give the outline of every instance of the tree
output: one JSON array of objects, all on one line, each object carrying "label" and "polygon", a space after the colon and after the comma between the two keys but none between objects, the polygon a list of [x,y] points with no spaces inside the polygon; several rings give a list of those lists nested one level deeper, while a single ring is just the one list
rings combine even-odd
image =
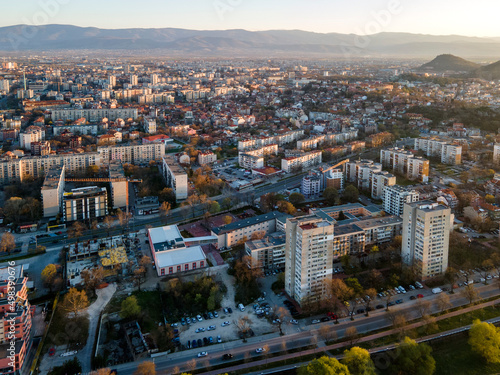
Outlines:
[{"label": "tree", "polygon": [[489,363],[500,363],[500,329],[490,323],[482,322],[479,319],[475,319],[471,327],[469,333],[469,344],[472,350],[480,355]]},{"label": "tree", "polygon": [[120,316],[125,319],[134,318],[138,317],[139,313],[140,315],[141,310],[136,297],[137,296],[130,296],[126,298],[126,299],[122,301],[121,306]]},{"label": "tree", "polygon": [[68,312],[73,313],[75,318],[78,316],[79,311],[85,309],[88,305],[88,299],[85,291],[79,291],[75,288],[70,288],[69,292],[66,295],[63,302],[63,309]]},{"label": "tree", "polygon": [[223,217],[223,221],[225,225],[228,225],[232,223],[233,222],[233,218],[229,215],[226,215]]},{"label": "tree", "polygon": [[430,301],[421,299],[418,299],[415,304],[414,307],[417,311],[419,313],[420,317],[423,317],[424,315],[428,315],[432,305]]},{"label": "tree", "polygon": [[332,206],[338,204],[339,202],[339,194],[337,190],[333,187],[327,187],[323,192],[323,198],[325,199],[326,203]]},{"label": "tree", "polygon": [[306,366],[299,368],[297,372],[298,375],[350,375],[348,367],[340,363],[337,359],[324,356],[322,358],[316,359],[312,361]]},{"label": "tree", "polygon": [[138,365],[137,369],[134,373],[134,375],[156,375],[156,370],[155,363],[150,361],[144,361]]},{"label": "tree", "polygon": [[7,252],[10,256],[10,252],[15,248],[15,239],[13,235],[9,232],[5,232],[2,236],[2,237],[0,241],[0,252]]},{"label": "tree", "polygon": [[349,370],[352,375],[376,375],[376,371],[375,366],[372,360],[368,351],[364,349],[358,347],[354,347],[350,349],[345,351],[344,354],[343,364],[347,366]]},{"label": "tree", "polygon": [[296,192],[289,195],[289,202],[295,206],[296,205],[304,202],[305,198],[303,194],[297,193]]},{"label": "tree", "polygon": [[445,278],[448,283],[450,283],[450,293],[454,294],[454,288],[453,288],[457,279],[458,279],[457,270],[450,266],[449,266],[445,272]]},{"label": "tree", "polygon": [[395,356],[387,372],[390,375],[398,375],[402,374],[409,375],[432,375],[435,371],[435,361],[431,354],[432,350],[429,345],[423,343],[418,344],[413,340],[407,337],[405,337],[403,341],[397,347],[397,351],[399,352],[399,356]]},{"label": "tree", "polygon": [[170,212],[171,208],[171,204],[168,202],[166,201],[162,203],[159,209],[162,223],[167,224],[168,220],[168,216]]},{"label": "tree", "polygon": [[453,306],[451,304],[450,302],[450,299],[448,295],[444,293],[440,293],[436,299],[436,304],[439,310],[442,311],[446,311]]},{"label": "tree", "polygon": [[101,284],[104,277],[104,269],[101,267],[97,267],[90,270],[86,269],[81,272],[81,276],[86,290],[91,292],[95,295],[97,287]]},{"label": "tree", "polygon": [[343,199],[347,202],[354,203],[358,201],[359,196],[359,192],[357,188],[353,185],[348,185],[345,189],[343,195]]},{"label": "tree", "polygon": [[462,291],[460,293],[462,297],[466,298],[469,302],[469,304],[471,304],[475,301],[480,298],[478,293],[472,284],[468,284],[470,285],[466,285]]},{"label": "tree", "polygon": [[57,274],[57,266],[54,264],[48,264],[43,270],[41,274],[41,278],[45,286],[46,285],[49,289],[50,294],[54,285],[54,281],[56,280]]},{"label": "tree", "polygon": [[344,335],[346,340],[349,344],[349,347],[352,347],[358,342],[359,338],[360,338],[356,327],[352,326],[346,329]]}]

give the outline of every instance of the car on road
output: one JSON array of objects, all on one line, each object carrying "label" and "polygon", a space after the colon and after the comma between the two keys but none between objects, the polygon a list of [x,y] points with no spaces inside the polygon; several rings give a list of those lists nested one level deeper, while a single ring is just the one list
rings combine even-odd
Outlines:
[{"label": "car on road", "polygon": [[203,351],[205,352],[201,352],[197,354],[198,359],[199,358],[204,357],[208,355],[208,352]]},{"label": "car on road", "polygon": [[228,360],[233,358],[233,355],[229,353],[225,353],[222,357],[223,360]]},{"label": "car on road", "polygon": [[259,354],[261,353],[264,353],[265,351],[265,349],[263,348],[258,348],[254,351]]}]

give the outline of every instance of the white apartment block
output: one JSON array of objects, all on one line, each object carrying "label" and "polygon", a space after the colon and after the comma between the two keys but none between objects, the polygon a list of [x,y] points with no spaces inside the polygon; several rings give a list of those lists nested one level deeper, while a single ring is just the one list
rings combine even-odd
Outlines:
[{"label": "white apartment block", "polygon": [[415,141],[415,149],[418,150],[424,151],[425,155],[429,156],[440,157],[441,159],[441,163],[454,165],[461,164],[462,156],[462,146],[448,143],[437,139],[423,138],[416,138]]},{"label": "white apartment block", "polygon": [[198,155],[198,164],[202,165],[206,165],[211,164],[217,161],[217,155],[211,151],[200,151]]},{"label": "white apartment block", "polygon": [[53,155],[34,157],[25,157],[18,159],[0,161],[0,184],[5,184],[17,181],[21,182],[30,176],[34,178],[43,177],[51,168],[60,168],[65,167],[66,172],[83,172],[90,166],[96,165],[101,166],[101,158],[99,153],[84,153],[82,154],[67,154]]},{"label": "white apartment block", "polygon": [[384,205],[384,211],[389,214],[402,217],[405,203],[411,203],[419,201],[419,194],[417,191],[398,185],[388,186],[384,188],[384,193],[383,197]]},{"label": "white apartment block", "polygon": [[322,161],[322,151],[312,151],[301,156],[285,158],[281,160],[281,168],[284,172],[288,173],[292,172],[293,169],[297,167],[301,167],[304,169],[320,164]]},{"label": "white apartment block", "polygon": [[100,122],[104,117],[111,121],[116,121],[118,118],[125,119],[131,118],[135,120],[138,116],[138,112],[137,108],[104,108],[102,109],[55,109],[51,110],[51,119],[54,121],[61,120],[65,121],[70,120],[74,121],[81,118],[85,118],[90,122]]},{"label": "white apartment block", "polygon": [[98,147],[97,151],[101,156],[102,163],[106,163],[113,160],[119,160],[123,163],[134,164],[148,163],[152,160],[160,160],[165,154],[165,146],[160,143],[149,143],[151,144],[115,146],[108,146]]},{"label": "white apartment block", "polygon": [[389,186],[392,186],[396,184],[396,177],[392,174],[383,170],[382,172],[373,173],[371,183],[371,194],[372,198],[377,199],[382,199],[384,195],[384,189]]},{"label": "white apartment block", "polygon": [[145,119],[144,122],[144,131],[149,134],[156,134],[157,130],[157,126],[156,121],[155,119]]},{"label": "white apartment block", "polygon": [[20,147],[27,150],[31,150],[31,143],[36,142],[40,142],[44,140],[45,140],[45,131],[41,128],[37,126],[29,126],[31,127],[27,128],[25,133],[20,133],[19,135]]},{"label": "white apartment block", "polygon": [[438,203],[430,202],[421,202],[415,203],[405,204],[403,216],[402,257],[402,261],[408,266],[414,267],[418,275],[419,279],[423,280],[444,274],[448,266],[449,235],[452,228],[453,218],[450,208]]},{"label": "white apartment block", "polygon": [[500,143],[496,143],[494,146],[493,153],[493,162],[496,163],[500,163]]},{"label": "white apartment block", "polygon": [[167,185],[174,190],[176,196],[176,200],[179,201],[187,199],[188,195],[188,177],[185,171],[177,161],[173,155],[166,155],[162,157],[162,168],[161,168],[163,176]]},{"label": "white apartment block", "polygon": [[240,152],[239,155],[239,166],[246,169],[250,170],[254,169],[263,168],[265,163],[265,160],[263,156],[256,156],[249,154]]},{"label": "white apartment block", "polygon": [[370,160],[362,160],[358,161],[352,161],[345,164],[346,181],[354,184],[361,190],[371,190],[372,179],[374,174],[382,172],[382,165],[374,162]]},{"label": "white apartment block", "polygon": [[418,180],[422,182],[427,182],[429,177],[429,161],[421,157],[415,156],[409,151],[396,148],[380,150],[380,161],[383,166],[390,169],[395,172],[405,175],[409,180]]},{"label": "white apartment block", "polygon": [[65,182],[65,168],[64,166],[60,168],[55,168],[48,171],[45,177],[44,183],[41,190],[43,209],[43,218],[55,217],[60,213],[60,209],[64,192]]},{"label": "white apartment block", "polygon": [[327,295],[325,280],[330,279],[332,274],[333,260],[333,254],[334,224],[315,215],[309,215],[296,218],[288,218],[286,226],[285,272],[285,291],[301,305],[321,300]]}]

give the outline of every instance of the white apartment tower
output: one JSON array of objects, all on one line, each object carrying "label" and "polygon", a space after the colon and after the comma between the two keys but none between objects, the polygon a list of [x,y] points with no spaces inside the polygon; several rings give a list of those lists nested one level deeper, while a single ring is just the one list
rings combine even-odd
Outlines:
[{"label": "white apartment tower", "polygon": [[287,293],[301,305],[310,302],[318,301],[326,295],[326,290],[325,279],[331,279],[333,263],[333,252],[334,222],[324,220],[315,215],[310,215],[306,216],[287,219],[286,229],[285,272],[285,289]]},{"label": "white apartment tower", "polygon": [[405,203],[409,203],[418,202],[419,198],[419,194],[417,191],[403,187],[399,185],[395,185],[393,186],[388,186],[384,187],[383,199],[384,205],[384,211],[388,214],[402,217],[404,208]]},{"label": "white apartment tower", "polygon": [[405,265],[415,267],[418,277],[423,280],[444,274],[448,266],[449,236],[453,218],[450,208],[438,203],[430,202],[414,202],[416,203],[405,204],[403,216],[402,260]]}]

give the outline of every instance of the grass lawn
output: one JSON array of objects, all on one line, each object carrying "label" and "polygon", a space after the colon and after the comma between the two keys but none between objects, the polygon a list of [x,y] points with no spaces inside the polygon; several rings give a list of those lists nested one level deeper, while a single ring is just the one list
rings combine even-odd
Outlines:
[{"label": "grass lawn", "polygon": [[453,336],[445,340],[437,342],[433,342],[431,346],[433,349],[432,355],[436,361],[436,369],[435,374],[444,375],[481,375],[496,374],[500,373],[500,364],[488,364],[478,355],[472,352],[468,343],[468,334],[462,334]]}]

